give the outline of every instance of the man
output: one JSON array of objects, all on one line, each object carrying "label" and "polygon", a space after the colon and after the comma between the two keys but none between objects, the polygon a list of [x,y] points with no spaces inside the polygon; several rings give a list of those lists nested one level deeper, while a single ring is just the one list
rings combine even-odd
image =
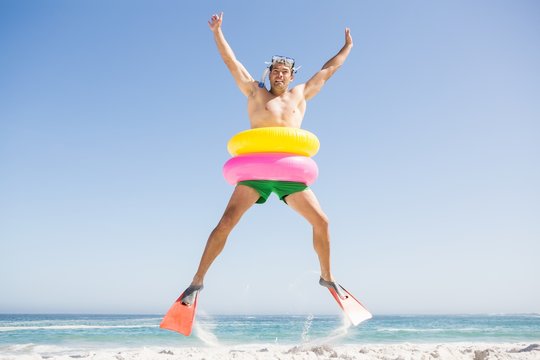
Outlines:
[{"label": "man", "polygon": [[[349,29],[345,29],[345,44],[337,54],[333,57],[307,82],[296,86],[289,90],[289,85],[294,79],[294,59],[275,56],[269,68],[270,91],[264,87],[265,75],[260,83],[254,79],[241,63],[237,60],[233,51],[225,39],[222,30],[223,12],[219,15],[213,15],[208,23],[221,56],[239,88],[248,100],[248,112],[251,128],[268,127],[285,127],[300,128],[306,109],[306,101],[314,97],[328,80],[346,60],[353,46],[353,42]],[[262,194],[257,191],[257,186],[253,185],[238,184],[235,189],[220,221],[209,237],[198,268],[191,284],[183,294],[181,300],[184,305],[192,305],[196,295],[203,287],[204,276],[215,259],[223,249],[229,234],[245,212],[260,199]],[[284,189],[275,189],[283,198],[286,204],[303,216],[313,227],[313,244],[319,259],[321,272],[320,285],[335,289],[341,298],[346,298],[332,276],[330,266],[330,246],[328,220],[312,190],[304,184]]]}]

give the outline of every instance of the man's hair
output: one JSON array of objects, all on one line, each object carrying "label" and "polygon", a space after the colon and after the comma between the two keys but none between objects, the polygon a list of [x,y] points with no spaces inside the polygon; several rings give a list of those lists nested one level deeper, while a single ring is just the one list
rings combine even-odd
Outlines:
[{"label": "man's hair", "polygon": [[[282,64],[290,68],[292,74],[293,72],[294,74],[294,64],[290,66],[283,60],[279,60],[274,62],[277,64]],[[269,70],[272,71],[274,64],[273,62],[269,67]]]}]

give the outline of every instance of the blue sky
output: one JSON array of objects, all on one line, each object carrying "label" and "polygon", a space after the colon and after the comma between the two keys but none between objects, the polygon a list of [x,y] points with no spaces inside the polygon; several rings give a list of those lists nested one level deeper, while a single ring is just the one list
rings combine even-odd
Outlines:
[{"label": "blue sky", "polygon": [[[206,22],[214,12],[225,11],[223,30],[237,56],[256,79],[273,54],[293,56],[302,67],[295,81],[304,82],[343,46],[344,28],[350,26],[355,46],[346,63],[309,104],[303,127],[318,135],[322,148],[316,158],[321,173],[313,188],[331,221],[333,274],[374,313],[493,313],[540,312],[540,290],[538,286],[540,239],[540,5],[535,1],[361,1],[272,3],[249,1],[226,2],[134,1],[5,1],[0,6],[0,312],[164,313],[192,277],[208,235],[218,221],[232,191],[221,175],[222,164],[227,160],[226,143],[231,136],[249,126],[245,100],[219,57]],[[234,230],[223,253],[209,272],[199,311],[210,313],[338,313],[330,295],[317,285],[318,263],[311,244],[311,228],[302,218],[273,197],[263,206],[255,205]]]}]

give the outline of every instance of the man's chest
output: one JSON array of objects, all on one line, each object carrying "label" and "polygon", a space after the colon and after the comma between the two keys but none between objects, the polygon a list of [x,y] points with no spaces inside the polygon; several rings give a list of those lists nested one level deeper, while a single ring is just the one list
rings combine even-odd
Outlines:
[{"label": "man's chest", "polygon": [[260,110],[266,111],[276,115],[282,115],[296,113],[299,109],[299,102],[297,98],[290,94],[275,97],[271,96],[266,96],[259,101],[260,106]]}]

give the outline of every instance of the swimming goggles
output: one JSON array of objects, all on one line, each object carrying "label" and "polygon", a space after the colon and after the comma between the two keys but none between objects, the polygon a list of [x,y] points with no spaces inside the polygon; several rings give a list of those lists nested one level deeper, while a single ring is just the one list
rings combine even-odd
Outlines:
[{"label": "swimming goggles", "polygon": [[291,67],[291,70],[293,74],[297,72],[301,67],[302,66],[295,67],[295,62],[294,58],[287,57],[285,56],[276,55],[272,56],[271,62],[265,62],[267,65],[260,80],[259,85],[260,88],[264,87],[265,80],[270,70],[270,67],[276,64],[280,64],[281,63]]},{"label": "swimming goggles", "polygon": [[275,55],[272,58],[271,63],[269,64],[274,65],[279,63],[283,63],[289,66],[293,69],[294,69],[295,60],[292,58],[283,56]]}]

